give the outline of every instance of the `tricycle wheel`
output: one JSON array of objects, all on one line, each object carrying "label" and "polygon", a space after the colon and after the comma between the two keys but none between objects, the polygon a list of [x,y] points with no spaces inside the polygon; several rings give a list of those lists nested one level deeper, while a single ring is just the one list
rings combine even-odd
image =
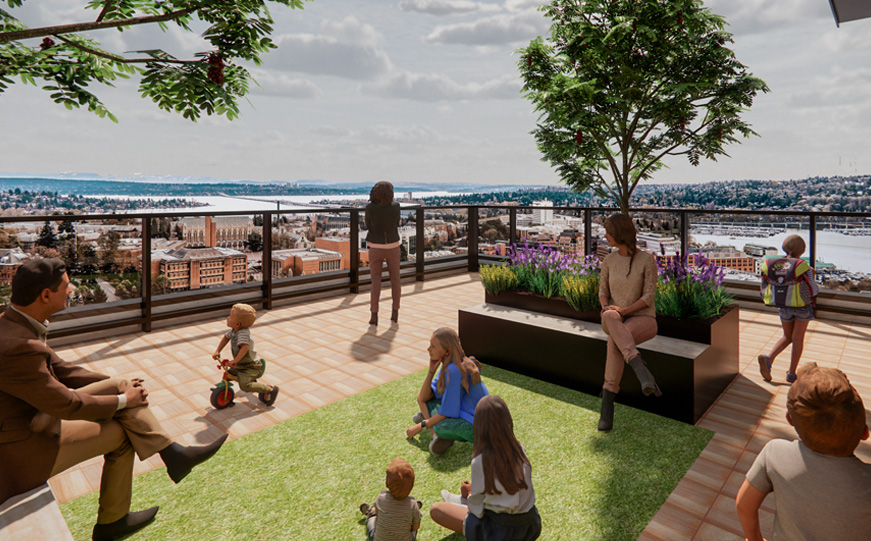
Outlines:
[{"label": "tricycle wheel", "polygon": [[261,369],[259,374],[257,377],[259,378],[263,376],[266,370],[266,363],[265,359],[260,358],[261,365]]},{"label": "tricycle wheel", "polygon": [[235,405],[233,401],[235,393],[232,387],[226,388],[222,385],[212,389],[212,392],[210,397],[210,401],[213,407],[217,409],[223,409]]}]

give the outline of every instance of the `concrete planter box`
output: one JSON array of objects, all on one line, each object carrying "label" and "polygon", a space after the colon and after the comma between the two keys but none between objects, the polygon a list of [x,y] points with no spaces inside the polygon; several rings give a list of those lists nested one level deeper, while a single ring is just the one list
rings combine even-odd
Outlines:
[{"label": "concrete planter box", "polygon": [[[563,299],[552,299],[515,292],[487,297],[488,303],[459,311],[459,333],[466,353],[477,357],[482,362],[595,395],[601,393],[608,340],[598,321],[598,314],[578,314]],[[617,402],[689,423],[696,423],[737,375],[739,354],[738,323],[739,310],[736,305],[715,320],[679,320],[657,317],[660,333],[655,338],[640,345],[639,350],[663,391],[663,397],[644,397],[632,369],[626,368]],[[566,308],[575,316],[567,316]],[[586,316],[596,321],[583,320]]]}]

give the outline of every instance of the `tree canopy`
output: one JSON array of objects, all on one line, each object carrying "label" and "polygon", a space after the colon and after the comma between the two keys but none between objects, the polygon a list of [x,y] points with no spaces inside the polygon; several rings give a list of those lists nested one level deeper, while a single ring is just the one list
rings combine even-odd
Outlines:
[{"label": "tree canopy", "polygon": [[[9,9],[0,8],[0,94],[13,84],[16,77],[26,84],[41,85],[54,101],[70,109],[85,106],[98,116],[118,120],[88,87],[92,82],[110,86],[119,78],[139,77],[139,93],[165,110],[179,113],[195,122],[202,113],[224,115],[233,120],[239,113],[237,99],[247,94],[251,78],[249,72],[238,62],[245,61],[261,65],[261,54],[276,47],[270,38],[273,23],[267,2],[302,9],[304,0],[85,0],[85,8],[98,12],[93,20],[32,29],[14,16],[12,10],[22,7],[25,0],[4,0]],[[193,32],[192,25],[209,25],[202,35],[210,49],[196,53],[190,59],[179,59],[159,48],[127,52],[108,51],[87,32],[114,28],[119,32],[141,25],[156,25],[165,32],[171,23],[188,32]]]},{"label": "tree canopy", "polygon": [[540,9],[553,21],[548,40],[539,37],[520,50],[518,65],[524,84],[522,92],[540,114],[536,129],[532,133],[543,156],[558,172],[564,182],[580,193],[590,188],[603,197],[613,199],[624,213],[628,211],[631,194],[641,180],[647,179],[664,166],[662,159],[667,155],[685,155],[692,165],[726,154],[725,145],[739,141],[736,136],[757,135],[741,117],[759,92],[769,92],[765,83],[748,72],[727,46],[732,40],[724,19],[702,6],[701,0],[554,0]]}]

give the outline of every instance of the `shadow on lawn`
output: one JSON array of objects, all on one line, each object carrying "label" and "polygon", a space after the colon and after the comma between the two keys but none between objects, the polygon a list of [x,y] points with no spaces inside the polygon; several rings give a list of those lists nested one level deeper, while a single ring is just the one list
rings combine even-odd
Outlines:
[{"label": "shadow on lawn", "polygon": [[553,398],[574,406],[598,413],[600,405],[599,398],[572,389],[519,374],[484,363],[482,363],[484,367],[482,371],[482,376],[537,394]]},{"label": "shadow on lawn", "polygon": [[428,455],[427,460],[430,467],[435,470],[441,472],[453,472],[469,466],[471,462],[473,448],[472,443],[466,442],[456,442],[444,455],[440,456],[433,455],[429,451],[429,445],[432,439],[428,430],[426,436],[422,434],[416,438],[406,441],[412,446],[416,447]]}]

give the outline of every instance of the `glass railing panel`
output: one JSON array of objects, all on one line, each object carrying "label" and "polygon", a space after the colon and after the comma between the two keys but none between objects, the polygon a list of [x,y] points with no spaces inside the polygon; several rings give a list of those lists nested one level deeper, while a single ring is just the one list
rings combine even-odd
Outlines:
[{"label": "glass railing panel", "polygon": [[151,219],[151,263],[152,295],[158,297],[169,294],[222,288],[260,282],[262,278],[261,264],[263,244],[263,214],[241,214],[212,216],[206,215],[194,215],[182,217],[157,217]]},{"label": "glass railing panel", "polygon": [[[782,247],[784,240],[790,235],[799,235],[808,246],[809,240],[809,219],[806,215],[755,214],[705,213],[691,215],[689,232],[691,253],[699,253],[716,264],[726,268],[726,280],[749,282],[759,281],[759,270],[764,259],[784,254]],[[809,250],[805,249],[804,257],[809,257]]]},{"label": "glass railing panel", "polygon": [[857,292],[871,295],[871,217],[818,217],[816,227],[816,244],[815,265],[818,281],[824,290]]},{"label": "glass railing panel", "polygon": [[350,245],[347,233],[340,235],[341,230],[348,231],[348,220],[340,221],[331,213],[323,212],[283,212],[274,216],[272,233],[271,274],[274,283],[281,283],[295,278],[349,268]]}]

